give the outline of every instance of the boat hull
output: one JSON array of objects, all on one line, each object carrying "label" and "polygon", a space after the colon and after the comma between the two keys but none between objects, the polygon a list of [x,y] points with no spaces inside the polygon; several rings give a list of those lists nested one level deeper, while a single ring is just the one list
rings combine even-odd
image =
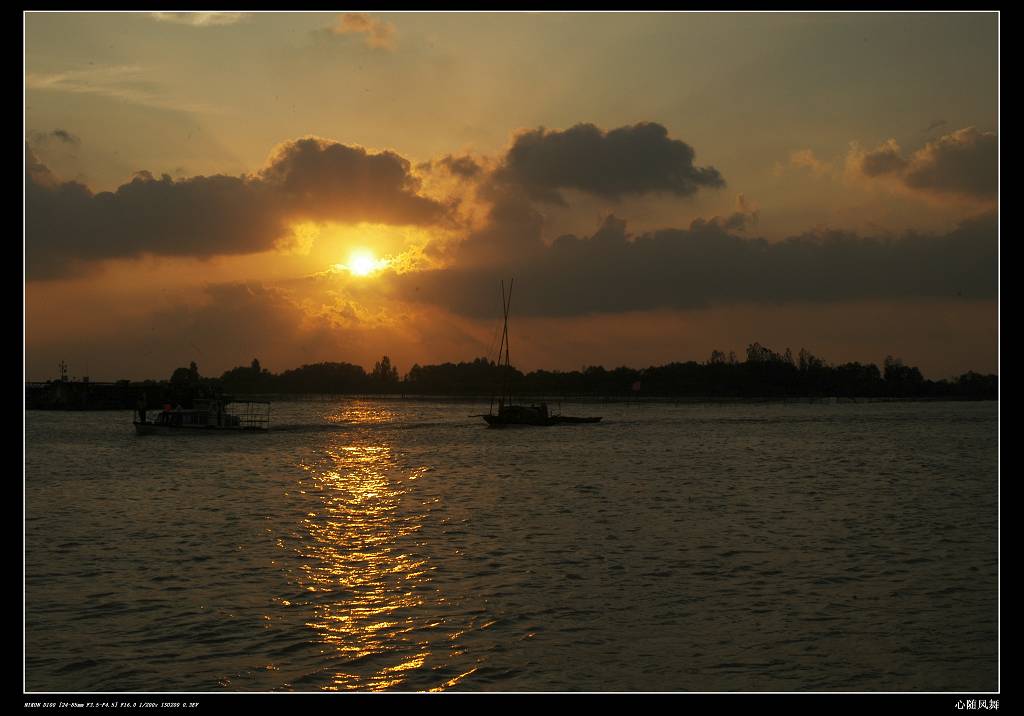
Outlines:
[{"label": "boat hull", "polygon": [[554,420],[554,424],[573,424],[596,423],[601,421],[602,417],[583,417],[561,416],[555,416],[551,419]]},{"label": "boat hull", "polygon": [[549,426],[563,424],[590,424],[599,422],[602,417],[582,417],[560,416],[536,417],[531,416],[525,417],[520,416],[510,417],[495,415],[482,415],[489,427],[495,428],[516,427]]},{"label": "boat hull", "polygon": [[268,428],[250,427],[231,427],[210,425],[206,426],[198,425],[165,425],[153,423],[141,423],[133,422],[137,435],[172,434],[180,435],[187,434],[239,433],[266,432]]}]

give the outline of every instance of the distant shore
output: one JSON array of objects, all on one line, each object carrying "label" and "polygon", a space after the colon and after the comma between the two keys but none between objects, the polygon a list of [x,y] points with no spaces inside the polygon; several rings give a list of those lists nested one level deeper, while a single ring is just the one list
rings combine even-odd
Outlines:
[{"label": "distant shore", "polygon": [[928,381],[917,367],[905,365],[900,359],[887,356],[882,367],[852,362],[834,366],[802,349],[796,357],[787,349],[782,355],[754,342],[748,347],[745,362],[715,350],[707,362],[672,363],[640,369],[593,366],[572,372],[537,370],[526,373],[481,357],[469,362],[422,366],[415,363],[403,378],[386,355],[368,372],[358,365],[333,362],[309,364],[275,374],[262,367],[257,359],[224,372],[220,377],[202,377],[197,363],[175,369],[168,380],[100,382],[68,380],[64,364],[60,380],[25,384],[26,408],[76,410],[160,408],[168,404],[190,407],[194,399],[257,396],[283,401],[332,397],[486,402],[499,394],[513,397],[516,402],[715,403],[787,402],[816,403],[959,400],[998,400],[998,376],[969,372],[950,380]]},{"label": "distant shore", "polygon": [[[619,396],[555,396],[538,394],[515,396],[515,403],[537,404],[543,401],[553,405],[559,402],[589,404],[698,404],[709,403],[718,404],[779,403],[812,404],[881,403],[890,402],[955,402],[989,400],[998,400],[998,398],[974,398],[950,396],[912,397],[864,396],[859,397],[835,396],[759,396],[740,397],[720,396],[664,396],[656,395],[629,397]],[[494,400],[490,395],[398,394],[344,393],[340,394],[238,394],[238,398],[284,402],[328,402],[339,399],[362,400],[380,400],[465,403],[479,403]]]},{"label": "distant shore", "polygon": [[[906,402],[952,402],[998,400],[996,397],[958,396],[953,395],[937,396],[732,396],[610,395],[605,396],[581,395],[524,394],[515,396],[515,402],[527,404],[547,403],[553,407],[561,403],[594,404],[748,404],[771,403],[810,404],[840,404]],[[56,383],[26,383],[26,410],[55,410],[76,411],[130,410],[137,409],[140,397],[146,394],[146,408],[152,410],[161,408],[166,398],[159,389],[159,385],[143,384],[69,382]],[[240,400],[267,400],[277,402],[329,402],[341,400],[374,400],[404,402],[436,402],[486,404],[496,399],[491,395],[471,394],[462,395],[390,392],[344,392],[340,393],[235,393],[230,397]]]}]

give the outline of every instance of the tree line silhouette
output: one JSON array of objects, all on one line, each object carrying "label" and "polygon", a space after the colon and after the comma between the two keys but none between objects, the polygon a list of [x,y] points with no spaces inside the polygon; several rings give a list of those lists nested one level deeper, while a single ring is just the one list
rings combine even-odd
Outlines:
[{"label": "tree line silhouette", "polygon": [[[424,365],[414,364],[403,378],[386,355],[368,372],[358,365],[341,362],[316,363],[274,374],[263,368],[258,361],[226,371],[216,382],[227,393],[298,394],[401,394],[455,396],[486,396],[494,394],[504,379],[509,379],[514,394],[556,397],[713,397],[717,398],[860,397],[996,399],[998,392],[998,376],[968,372],[952,380],[928,381],[917,367],[905,365],[899,358],[887,356],[882,367],[854,362],[832,365],[803,348],[795,358],[789,349],[780,354],[756,342],[748,346],[744,361],[716,349],[705,362],[676,362],[642,369],[594,366],[572,371],[535,370],[526,374],[512,367],[507,369],[484,357],[467,362]],[[174,374],[183,378],[185,369],[178,369]]]},{"label": "tree line silhouette", "polygon": [[998,376],[970,371],[952,380],[928,381],[917,367],[905,365],[900,359],[887,355],[882,367],[854,362],[832,365],[803,348],[795,358],[789,349],[780,354],[756,342],[748,346],[744,360],[715,349],[705,362],[676,362],[642,369],[594,366],[572,371],[535,370],[526,374],[513,367],[506,368],[484,357],[467,362],[424,365],[414,364],[403,378],[388,356],[383,356],[369,372],[360,366],[344,362],[323,362],[272,374],[255,358],[250,365],[231,368],[218,378],[201,376],[196,362],[174,370],[169,380],[135,382],[95,383],[61,380],[26,385],[26,407],[32,409],[119,409],[136,407],[141,397],[150,409],[169,404],[190,407],[195,398],[220,396],[341,394],[348,395],[408,395],[470,397],[495,396],[506,380],[517,397],[630,399],[647,397],[733,399],[838,398],[947,399],[989,400],[998,398]]}]

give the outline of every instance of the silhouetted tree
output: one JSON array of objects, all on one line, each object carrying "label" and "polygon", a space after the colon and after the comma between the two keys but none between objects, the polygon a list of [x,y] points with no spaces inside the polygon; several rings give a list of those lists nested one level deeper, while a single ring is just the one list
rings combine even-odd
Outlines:
[{"label": "silhouetted tree", "polygon": [[285,393],[318,393],[339,394],[361,392],[367,388],[367,375],[362,367],[347,363],[330,362],[308,365],[286,371],[279,375],[274,382],[277,391]]},{"label": "silhouetted tree", "polygon": [[820,359],[816,357],[809,351],[801,347],[799,354],[799,369],[802,371],[808,371],[823,368],[825,363]]},{"label": "silhouetted tree", "polygon": [[389,357],[385,355],[380,361],[376,362],[370,376],[371,381],[380,385],[390,387],[398,384],[398,373],[397,368],[392,365]]},{"label": "silhouetted tree", "polygon": [[884,364],[884,378],[889,395],[896,397],[906,397],[918,394],[924,380],[918,368],[905,366],[901,360],[890,355],[886,357]]},{"label": "silhouetted tree", "polygon": [[171,383],[177,385],[188,385],[197,383],[200,378],[197,365],[193,360],[187,368],[181,367],[175,369],[170,379]]},{"label": "silhouetted tree", "polygon": [[193,360],[187,368],[183,367],[178,368],[173,372],[169,381],[169,389],[164,397],[171,402],[179,403],[186,407],[191,406],[194,398],[207,398],[220,393],[221,389],[220,381],[216,379],[202,378],[199,372],[197,364]]}]

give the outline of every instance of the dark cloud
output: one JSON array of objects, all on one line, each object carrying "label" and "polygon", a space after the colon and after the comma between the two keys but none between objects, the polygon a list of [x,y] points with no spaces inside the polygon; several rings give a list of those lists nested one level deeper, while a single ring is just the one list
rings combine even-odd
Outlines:
[{"label": "dark cloud", "polygon": [[80,139],[76,136],[62,129],[57,129],[52,132],[52,136],[53,136],[61,141],[75,145],[80,144]]},{"label": "dark cloud", "polygon": [[702,218],[698,218],[691,222],[690,230],[698,230],[702,229],[706,226],[712,226],[717,227],[725,231],[744,231],[752,220],[752,215],[740,212],[734,212],[726,217],[716,216],[707,220]]},{"label": "dark cloud", "polygon": [[760,211],[754,203],[746,199],[743,194],[739,194],[736,199],[736,210],[726,217],[716,216],[707,220],[698,218],[691,222],[690,230],[700,230],[707,226],[717,227],[725,231],[745,231],[749,226],[756,225],[759,219]]},{"label": "dark cloud", "polygon": [[992,298],[996,295],[998,239],[994,213],[964,222],[948,234],[934,236],[908,233],[898,238],[863,237],[844,231],[812,232],[777,242],[741,238],[728,232],[722,222],[697,221],[688,229],[665,229],[630,238],[622,220],[610,216],[589,239],[566,234],[524,260],[510,254],[502,265],[487,268],[458,266],[450,269],[405,274],[394,277],[401,293],[411,300],[426,301],[470,317],[493,317],[499,308],[492,299],[498,279],[515,276],[517,293],[513,310],[520,315],[565,316],[666,308],[690,308],[739,303],[829,302],[853,300],[935,297]]},{"label": "dark cloud", "polygon": [[484,168],[480,163],[469,155],[455,156],[449,154],[440,159],[425,161],[416,166],[417,171],[423,174],[429,174],[437,170],[442,171],[461,180],[469,181],[478,179],[484,175]]},{"label": "dark cloud", "polygon": [[947,121],[942,119],[935,119],[928,125],[929,126],[922,131],[926,133],[938,128],[947,124]]},{"label": "dark cloud", "polygon": [[923,193],[943,195],[958,195],[976,199],[994,199],[998,190],[998,138],[994,132],[980,132],[971,126],[948,134],[928,143],[908,158],[904,157],[895,141],[891,140],[861,157],[860,170],[867,177],[877,177],[883,175],[897,176],[906,187]]},{"label": "dark cloud", "polygon": [[26,170],[27,184],[31,185],[47,187],[54,187],[60,184],[59,180],[53,174],[46,165],[41,162],[32,150],[30,146],[26,145]]},{"label": "dark cloud", "polygon": [[30,133],[30,141],[37,146],[42,146],[53,142],[57,142],[74,146],[79,146],[81,142],[80,138],[66,130],[58,128],[49,132],[42,132],[34,131]]},{"label": "dark cloud", "polygon": [[890,141],[864,155],[861,164],[861,170],[866,176],[873,177],[894,172],[901,172],[910,162],[901,156],[899,147],[892,139]]},{"label": "dark cloud", "polygon": [[269,249],[280,239],[288,235],[290,221],[377,222],[391,224],[431,224],[443,218],[447,208],[418,194],[419,184],[411,174],[409,162],[391,151],[372,154],[363,149],[308,137],[281,145],[271,157],[267,166],[255,174],[237,177],[220,175],[173,179],[166,174],[158,178],[144,170],[113,192],[94,193],[78,182],[59,182],[29,149],[26,170],[26,251],[29,278],[50,278],[77,272],[94,260],[150,254],[170,256],[205,256],[250,253]]},{"label": "dark cloud", "polygon": [[437,162],[442,166],[451,174],[467,179],[473,178],[480,175],[482,171],[482,167],[473,159],[469,156],[455,157],[448,155]]},{"label": "dark cloud", "polygon": [[960,194],[982,198],[995,197],[998,187],[998,136],[991,132],[979,132],[973,128],[966,128],[945,136],[929,144],[915,155],[905,175],[905,183],[912,188],[928,191]]},{"label": "dark cloud", "polygon": [[372,155],[360,147],[353,147],[316,138],[304,138],[283,144],[272,154],[268,166],[258,173],[256,180],[270,190],[286,198],[288,209],[307,219],[336,219],[340,217],[352,221],[376,221],[393,224],[428,224],[440,219],[444,208],[433,200],[417,195],[420,183],[410,172],[411,165],[407,160],[389,150]]},{"label": "dark cloud", "polygon": [[518,134],[493,177],[496,184],[520,188],[531,199],[559,204],[565,203],[559,190],[574,189],[607,199],[620,199],[627,196],[654,193],[664,193],[690,197],[702,187],[717,188],[726,184],[715,167],[698,167],[694,165],[695,153],[691,146],[679,140],[669,138],[665,127],[655,123],[642,123],[605,132],[592,124],[580,124],[563,131],[549,131],[541,128]]},{"label": "dark cloud", "polygon": [[542,236],[544,217],[528,202],[515,197],[499,197],[488,211],[487,220],[483,227],[472,232],[451,251],[454,262],[461,266],[488,266],[503,265],[511,257],[527,260],[543,251],[544,247]]}]

